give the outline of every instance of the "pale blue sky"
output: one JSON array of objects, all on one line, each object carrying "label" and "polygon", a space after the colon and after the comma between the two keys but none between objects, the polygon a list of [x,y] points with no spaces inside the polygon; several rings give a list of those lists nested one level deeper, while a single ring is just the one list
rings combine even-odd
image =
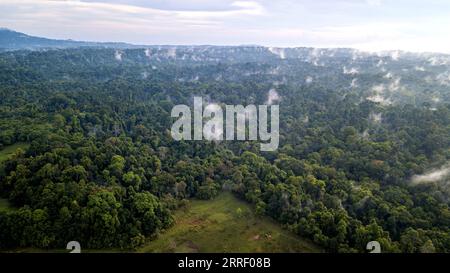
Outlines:
[{"label": "pale blue sky", "polygon": [[450,1],[444,0],[285,0],[114,0],[0,0],[0,26],[6,27],[30,34],[46,37],[95,41],[117,41],[141,44],[201,44],[224,45],[256,44],[268,46],[294,47],[299,46],[332,47],[350,47],[373,51],[395,49],[418,51],[450,52]]}]

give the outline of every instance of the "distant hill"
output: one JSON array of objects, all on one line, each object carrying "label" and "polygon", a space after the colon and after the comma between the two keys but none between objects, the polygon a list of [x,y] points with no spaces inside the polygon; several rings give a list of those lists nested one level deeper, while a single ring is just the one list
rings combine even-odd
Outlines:
[{"label": "distant hill", "polygon": [[58,48],[64,49],[65,48],[90,47],[105,48],[119,48],[123,49],[128,48],[136,48],[140,46],[123,43],[111,43],[89,42],[69,40],[63,40],[51,39],[39,37],[32,36],[5,28],[0,28],[0,51],[22,50],[25,49],[32,50],[36,50]]}]

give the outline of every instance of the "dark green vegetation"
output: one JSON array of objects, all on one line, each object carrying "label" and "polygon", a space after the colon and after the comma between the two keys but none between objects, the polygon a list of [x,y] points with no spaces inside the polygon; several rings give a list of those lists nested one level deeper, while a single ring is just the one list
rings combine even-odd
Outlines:
[{"label": "dark green vegetation", "polygon": [[188,203],[186,207],[177,211],[174,216],[175,220],[174,226],[143,247],[138,249],[138,252],[202,252],[219,252],[247,253],[262,252],[320,252],[319,248],[292,233],[282,229],[275,223],[266,217],[256,216],[252,207],[228,193],[224,193],[211,200],[194,200]]},{"label": "dark green vegetation", "polygon": [[[323,251],[312,243],[297,236],[293,233],[281,228],[279,224],[267,217],[255,215],[253,208],[246,202],[238,199],[228,192],[224,192],[211,200],[190,200],[184,203],[182,208],[178,209],[174,214],[174,225],[160,234],[155,238],[149,238],[146,243],[136,249],[88,249],[82,248],[82,253],[117,252],[173,253],[214,252],[220,253],[225,252],[238,252],[242,253],[267,252],[319,252]],[[58,253],[66,253],[70,251],[63,248],[59,249],[20,248],[9,250],[10,252],[37,253],[41,252]]]},{"label": "dark green vegetation", "polygon": [[24,143],[15,143],[17,144],[7,146],[0,150],[0,163],[7,160],[7,159],[19,149],[23,150],[22,151],[26,150],[29,146],[28,144]]},{"label": "dark green vegetation", "polygon": [[0,212],[12,210],[13,208],[12,209],[11,205],[7,199],[1,198],[0,199]]},{"label": "dark green vegetation", "polygon": [[[4,147],[0,152],[0,164],[4,161],[5,161],[13,154],[19,149],[23,150],[27,149],[29,145],[25,143],[18,143],[16,144]],[[5,211],[9,211],[14,209],[8,200],[4,198],[0,198],[0,212]]]},{"label": "dark green vegetation", "polygon": [[[405,54],[398,57],[368,55],[348,50],[289,49],[285,53],[286,60],[263,47],[154,47],[147,50],[76,49],[39,52],[19,51],[0,54],[0,145],[6,146],[21,142],[31,143],[28,148],[14,153],[0,168],[0,197],[5,198],[17,209],[0,212],[0,249],[28,247],[64,249],[68,241],[77,240],[86,248],[135,249],[162,231],[177,229],[173,216],[187,198],[212,199],[225,188],[254,206],[256,214],[270,217],[298,235],[308,238],[328,251],[365,252],[367,242],[378,239],[384,252],[450,252],[450,230],[449,189],[445,181],[415,185],[410,184],[412,176],[446,164],[450,159],[449,57],[444,55],[419,55]],[[192,105],[192,96],[203,96],[211,101],[229,104],[264,104],[272,87],[280,94],[280,147],[276,152],[260,153],[258,142],[174,142],[170,136],[172,106],[179,104]]]}]

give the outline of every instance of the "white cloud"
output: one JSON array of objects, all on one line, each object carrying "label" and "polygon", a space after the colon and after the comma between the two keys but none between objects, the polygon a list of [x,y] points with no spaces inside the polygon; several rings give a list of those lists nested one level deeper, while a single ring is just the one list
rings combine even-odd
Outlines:
[{"label": "white cloud", "polygon": [[436,76],[436,80],[440,85],[449,86],[450,86],[450,72],[448,71],[441,73]]},{"label": "white cloud", "polygon": [[145,49],[145,51],[144,52],[146,57],[150,58],[151,56],[151,50],[149,49]]},{"label": "white cloud", "polygon": [[380,93],[384,93],[385,89],[384,85],[380,84],[382,85],[376,85],[372,87],[372,89],[375,93],[380,94]]},{"label": "white cloud", "polygon": [[268,98],[266,104],[271,105],[276,101],[279,101],[280,99],[280,97],[278,93],[275,89],[270,89],[267,95]]},{"label": "white cloud", "polygon": [[382,2],[381,0],[366,0],[366,3],[370,6],[381,6]]},{"label": "white cloud", "polygon": [[438,103],[442,100],[438,97],[434,96],[433,98],[432,96],[432,100],[434,103]]},{"label": "white cloud", "polygon": [[373,102],[378,103],[382,105],[391,105],[392,103],[392,102],[389,98],[385,98],[381,95],[380,94],[377,94],[370,96],[366,99]]},{"label": "white cloud", "polygon": [[359,70],[356,68],[347,69],[344,65],[343,72],[345,74],[347,74],[354,75],[359,73]]},{"label": "white cloud", "polygon": [[269,47],[268,50],[273,54],[278,56],[279,58],[284,59],[286,58],[285,54],[285,50],[286,49],[282,48]]},{"label": "white cloud", "polygon": [[[231,3],[227,10],[168,10],[114,3],[48,0],[1,0],[0,5],[0,25],[35,35],[47,36],[51,38],[58,38],[84,40],[109,41],[122,41],[140,44],[169,43],[178,44],[182,43],[187,44],[188,36],[192,42],[198,36],[223,35],[224,31],[231,31],[223,26],[226,21],[265,15],[264,7],[253,1],[236,1]],[[187,40],[177,42],[179,37]],[[216,33],[207,29],[217,29]]]},{"label": "white cloud", "polygon": [[398,77],[396,78],[390,83],[388,87],[389,91],[394,92],[394,91],[398,91],[401,87],[400,81],[401,83],[401,77]]},{"label": "white cloud", "polygon": [[396,61],[400,58],[400,53],[397,49],[397,51],[393,51],[391,54],[391,58]]},{"label": "white cloud", "polygon": [[258,15],[262,15],[266,13],[264,9],[259,3],[252,1],[236,1],[231,4],[232,7],[236,7],[239,9],[232,9],[224,11],[176,11],[176,14],[182,17],[190,18],[213,19],[228,17],[239,16]]},{"label": "white cloud", "polygon": [[388,105],[392,104],[392,102],[389,98],[385,98],[384,95],[386,88],[383,84],[379,85],[376,85],[372,87],[372,90],[373,94],[365,99],[373,102],[378,103],[382,105]]},{"label": "white cloud", "polygon": [[167,56],[170,58],[176,58],[176,48],[169,48],[167,52]]},{"label": "white cloud", "polygon": [[[70,38],[79,40],[120,41],[141,44],[217,44],[224,45],[257,44],[274,47],[299,46],[326,47],[350,47],[368,51],[396,50],[450,52],[450,38],[448,26],[450,19],[445,11],[450,8],[450,4],[439,1],[439,5],[426,4],[417,0],[410,0],[406,5],[403,1],[359,0],[319,1],[301,1],[287,0],[279,1],[257,0],[242,1],[194,0],[147,1],[141,0],[115,0],[111,3],[104,0],[81,1],[45,0],[0,0],[0,25],[35,35],[57,38]],[[398,56],[394,53],[394,59]]]},{"label": "white cloud", "polygon": [[431,183],[439,181],[445,178],[450,175],[450,167],[448,166],[444,166],[439,169],[435,169],[427,172],[425,174],[413,176],[411,180],[413,184]]},{"label": "white cloud", "polygon": [[115,54],[114,56],[116,60],[121,61],[122,61],[122,58],[123,52],[117,50],[116,49]]},{"label": "white cloud", "polygon": [[381,123],[382,121],[382,113],[371,113],[369,117],[372,122],[377,123]]}]

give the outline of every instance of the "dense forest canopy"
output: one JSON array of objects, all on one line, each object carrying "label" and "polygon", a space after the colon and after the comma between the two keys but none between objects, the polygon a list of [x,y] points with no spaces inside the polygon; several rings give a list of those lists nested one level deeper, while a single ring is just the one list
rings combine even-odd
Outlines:
[{"label": "dense forest canopy", "polygon": [[[251,203],[258,214],[270,216],[287,228],[332,252],[365,252],[368,241],[379,241],[384,252],[450,252],[450,188],[448,182],[450,152],[450,56],[437,54],[415,54],[400,52],[370,54],[348,49],[270,48],[253,46],[233,47],[158,46],[139,49],[99,49],[95,48],[5,52],[0,54],[0,149],[16,143],[30,143],[26,149],[20,149],[0,165],[0,197],[8,199],[15,209],[0,212],[0,249],[23,247],[57,248],[75,239],[88,248],[134,248],[174,224],[171,214],[189,198],[210,199],[226,190]],[[210,102],[235,105],[266,104],[270,89],[277,94],[276,100],[280,107],[280,144],[277,152],[261,152],[257,141],[174,141],[170,135],[172,106],[179,104],[192,105],[193,96],[201,96]]]}]

